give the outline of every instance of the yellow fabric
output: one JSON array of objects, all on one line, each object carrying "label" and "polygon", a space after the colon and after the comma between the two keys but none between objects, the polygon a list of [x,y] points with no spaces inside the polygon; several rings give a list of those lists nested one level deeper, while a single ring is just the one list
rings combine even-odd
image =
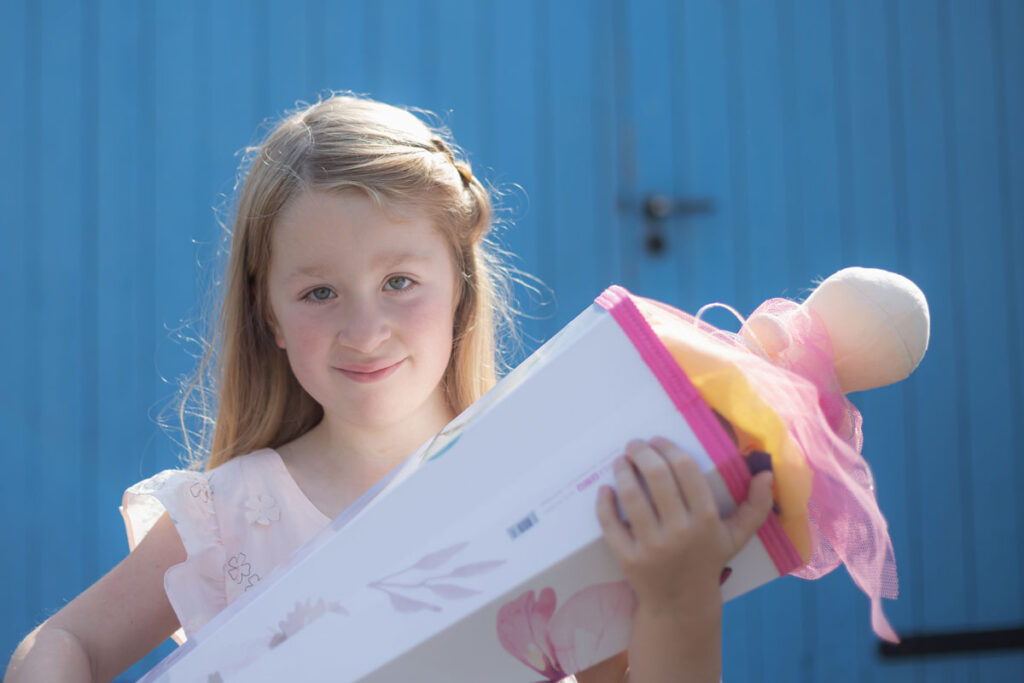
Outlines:
[{"label": "yellow fabric", "polygon": [[742,454],[754,450],[770,453],[774,476],[774,493],[781,525],[803,561],[808,561],[811,553],[807,504],[810,497],[812,472],[780,417],[756,391],[734,361],[749,352],[714,341],[708,335],[689,322],[667,314],[659,309],[641,301],[638,306],[651,327],[710,407],[730,423],[735,432]]}]

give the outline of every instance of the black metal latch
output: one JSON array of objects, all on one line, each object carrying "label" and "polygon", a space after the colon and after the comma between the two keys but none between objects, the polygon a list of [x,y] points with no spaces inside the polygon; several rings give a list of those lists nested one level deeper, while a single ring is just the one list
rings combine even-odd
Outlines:
[{"label": "black metal latch", "polygon": [[895,644],[880,641],[878,645],[879,654],[884,658],[925,657],[1024,649],[1024,626],[997,629],[950,632],[920,633],[901,636],[901,643]]},{"label": "black metal latch", "polygon": [[651,254],[659,254],[665,249],[665,240],[662,230],[662,224],[667,219],[675,217],[711,213],[714,209],[714,202],[709,198],[696,198],[682,199],[653,193],[645,198],[642,205],[646,226],[645,247]]}]

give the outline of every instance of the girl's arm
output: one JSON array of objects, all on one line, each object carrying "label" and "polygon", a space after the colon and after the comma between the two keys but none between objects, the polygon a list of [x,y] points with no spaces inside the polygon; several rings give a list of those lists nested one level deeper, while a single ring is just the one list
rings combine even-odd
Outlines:
[{"label": "girl's arm", "polygon": [[772,506],[771,472],[762,472],[752,479],[749,496],[726,521],[721,519],[708,485],[695,460],[666,439],[655,439],[648,443],[636,441],[627,445],[627,454],[615,464],[616,491],[628,522],[621,521],[615,506],[615,492],[606,487],[599,495],[598,514],[606,539],[638,599],[628,647],[628,677],[625,657],[614,658],[577,676],[580,683],[615,683],[627,679],[632,683],[648,683],[721,680],[721,624],[722,602],[719,580],[723,568],[762,524]]},{"label": "girl's arm", "polygon": [[116,567],[26,637],[17,648],[8,666],[3,683],[22,683],[38,681],[108,681],[136,662],[170,636],[180,625],[164,591],[163,580],[167,568],[186,560],[186,552],[174,526],[166,512],[137,547]]}]

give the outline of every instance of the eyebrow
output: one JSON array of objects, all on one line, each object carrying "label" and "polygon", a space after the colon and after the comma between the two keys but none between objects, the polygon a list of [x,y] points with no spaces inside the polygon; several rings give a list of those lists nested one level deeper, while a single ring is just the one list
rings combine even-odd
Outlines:
[{"label": "eyebrow", "polygon": [[[388,269],[409,263],[421,263],[430,261],[429,257],[422,253],[410,251],[399,251],[395,252],[383,252],[368,263],[371,268]],[[326,277],[332,270],[331,265],[325,262],[319,262],[295,268],[288,276],[288,280],[303,276],[318,278]]]},{"label": "eyebrow", "polygon": [[413,251],[398,251],[394,252],[385,252],[378,255],[375,259],[371,261],[371,266],[382,268],[392,268],[410,262],[414,263],[429,262],[429,257],[422,253]]}]

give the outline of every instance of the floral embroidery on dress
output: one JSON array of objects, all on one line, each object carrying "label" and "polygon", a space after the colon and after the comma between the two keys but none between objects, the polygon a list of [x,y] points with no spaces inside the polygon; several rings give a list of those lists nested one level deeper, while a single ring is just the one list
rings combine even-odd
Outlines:
[{"label": "floral embroidery on dress", "polygon": [[199,500],[203,503],[209,503],[211,499],[212,491],[208,481],[205,479],[194,481],[189,488],[189,493],[195,498]]},{"label": "floral embroidery on dress", "polygon": [[247,589],[259,581],[260,577],[253,570],[252,566],[249,562],[246,554],[241,552],[229,559],[225,565],[225,571],[232,582],[241,585],[243,581],[247,581],[246,588]]},{"label": "floral embroidery on dress", "polygon": [[248,522],[268,526],[273,522],[280,519],[280,510],[275,501],[271,496],[263,494],[249,496],[246,502],[246,510],[245,515]]}]

